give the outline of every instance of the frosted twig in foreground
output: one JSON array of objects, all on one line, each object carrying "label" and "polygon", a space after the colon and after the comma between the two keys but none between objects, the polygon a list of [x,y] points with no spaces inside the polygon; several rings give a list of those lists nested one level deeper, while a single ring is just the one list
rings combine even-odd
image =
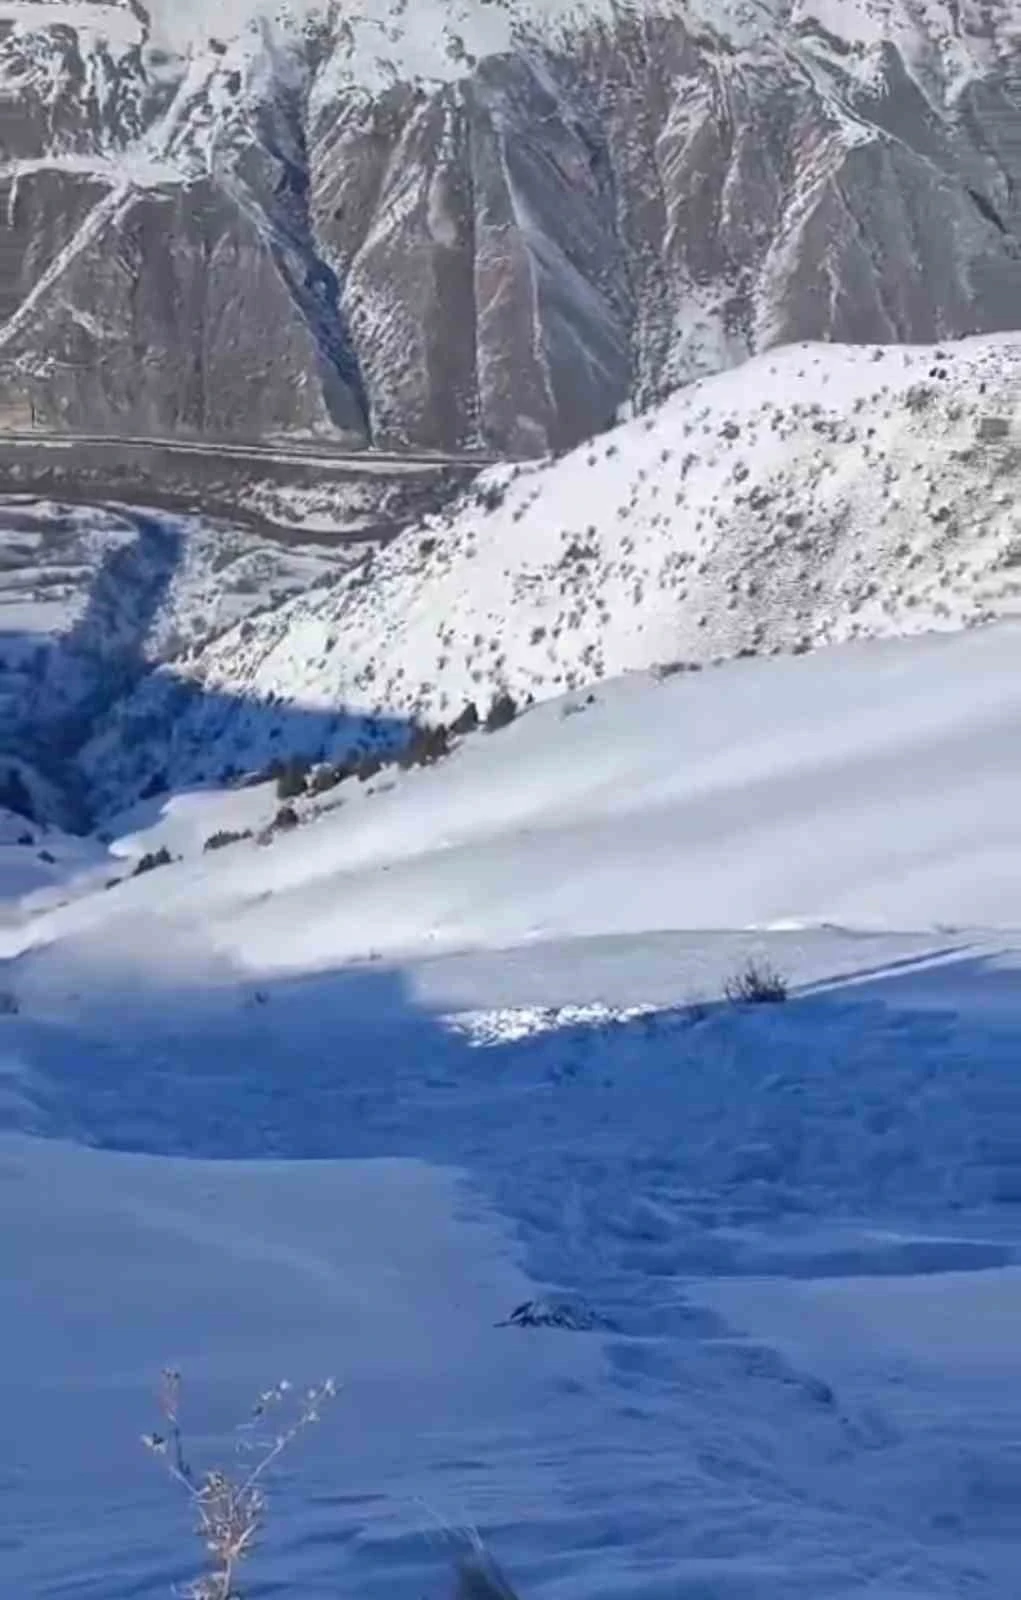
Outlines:
[{"label": "frosted twig in foreground", "polygon": [[196,1531],[206,1550],[209,1570],[190,1584],[185,1592],[189,1600],[243,1600],[236,1583],[237,1568],[251,1553],[265,1520],[266,1498],[260,1483],[269,1467],[301,1432],[319,1420],[322,1404],[337,1393],[333,1378],[298,1395],[286,1381],[260,1395],[245,1430],[252,1429],[271,1413],[278,1412],[280,1425],[273,1437],[247,1445],[254,1451],[254,1463],[249,1472],[235,1476],[215,1468],[198,1477],[186,1457],[180,1422],[181,1374],[168,1368],[163,1374],[160,1396],[166,1431],[143,1436],[145,1447],[162,1458],[172,1479],[185,1489],[197,1513]]}]

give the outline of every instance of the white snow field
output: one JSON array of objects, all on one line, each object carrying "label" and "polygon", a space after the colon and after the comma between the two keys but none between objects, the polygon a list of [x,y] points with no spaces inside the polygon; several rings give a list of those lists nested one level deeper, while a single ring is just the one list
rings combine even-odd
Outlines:
[{"label": "white snow field", "polygon": [[[103,881],[163,840],[181,861],[106,890],[91,863],[25,898],[15,877],[0,929],[0,1318],[6,1359],[0,1367],[0,1590],[46,1600],[154,1600],[195,1571],[188,1513],[139,1446],[162,1364],[181,1365],[197,1456],[216,1460],[250,1396],[279,1379],[337,1378],[342,1389],[325,1420],[280,1463],[267,1538],[250,1565],[251,1596],[412,1600],[449,1593],[450,1529],[475,1527],[529,1600],[833,1600],[1016,1596],[1021,1466],[1021,808],[1021,624],[847,645],[796,658],[744,661],[662,679],[639,673],[535,708],[499,734],[470,736],[446,762],[298,802],[298,829],[204,853],[203,833],[258,826],[276,803],[269,789],[200,791],[145,802],[114,826]],[[738,1007],[721,1001],[722,982],[750,954],[770,959],[792,982],[786,1006]],[[521,1301],[566,1303],[577,1328],[500,1326]]]}]

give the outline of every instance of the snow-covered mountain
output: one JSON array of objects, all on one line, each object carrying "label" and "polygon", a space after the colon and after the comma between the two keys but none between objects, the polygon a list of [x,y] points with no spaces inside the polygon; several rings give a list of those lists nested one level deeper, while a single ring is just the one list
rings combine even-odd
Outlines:
[{"label": "snow-covered mountain", "polygon": [[494,469],[453,511],[407,530],[371,560],[213,637],[207,646],[147,677],[118,705],[82,752],[82,766],[102,808],[119,807],[169,764],[179,782],[206,781],[229,768],[260,770],[273,755],[346,755],[353,733],[369,724],[390,727],[396,739],[411,722],[450,722],[472,701],[483,715],[498,693],[541,700],[632,670],[705,667],[724,657],[802,651],[844,639],[958,628],[1017,611],[1021,560],[1013,483],[1021,453],[1017,398],[1021,367],[1021,337],[931,347],[792,346],[686,388],[663,405],[552,463]]},{"label": "snow-covered mountain", "polygon": [[624,403],[648,403],[687,379],[792,339],[927,341],[1015,326],[1021,286],[1018,244],[1021,8],[1010,0],[627,0],[361,0],[341,5],[244,1],[215,9],[165,0],[0,0],[0,185],[7,223],[0,260],[0,419],[10,424],[214,435],[287,431],[443,447],[478,444],[519,456],[570,445],[609,424]]}]

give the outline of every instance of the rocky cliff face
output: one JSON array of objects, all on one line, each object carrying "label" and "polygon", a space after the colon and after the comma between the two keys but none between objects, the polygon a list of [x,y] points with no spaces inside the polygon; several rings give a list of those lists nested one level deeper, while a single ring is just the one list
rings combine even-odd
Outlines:
[{"label": "rocky cliff face", "polygon": [[366,0],[284,18],[218,14],[219,39],[179,7],[0,0],[0,424],[213,436],[293,433],[441,448],[480,446],[520,456],[564,447],[691,378],[787,340],[926,341],[1017,326],[1021,304],[1021,3],[1010,0],[761,0],[760,4],[532,0],[530,12],[482,0]]}]

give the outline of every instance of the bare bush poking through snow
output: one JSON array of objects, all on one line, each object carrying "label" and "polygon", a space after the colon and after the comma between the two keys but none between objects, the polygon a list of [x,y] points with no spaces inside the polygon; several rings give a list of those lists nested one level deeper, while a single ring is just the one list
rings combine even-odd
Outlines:
[{"label": "bare bush poking through snow", "polygon": [[508,726],[516,719],[518,713],[516,702],[508,692],[502,692],[495,698],[485,721],[486,731],[491,733],[499,731]]},{"label": "bare bush poking through snow", "polygon": [[397,759],[397,765],[405,770],[421,766],[430,766],[450,754],[450,735],[448,730],[443,724],[435,726],[421,726],[414,729],[407,744]]},{"label": "bare bush poking through snow", "polygon": [[307,779],[310,769],[310,763],[305,758],[295,757],[285,763],[276,774],[276,796],[282,801],[288,801],[299,797],[305,793]]},{"label": "bare bush poking through snow", "polygon": [[[243,1442],[251,1452],[252,1463],[248,1470],[234,1475],[218,1467],[197,1475],[185,1453],[180,1420],[181,1374],[169,1369],[164,1372],[161,1388],[161,1404],[166,1432],[143,1435],[143,1443],[153,1453],[162,1458],[172,1479],[186,1491],[197,1517],[195,1530],[206,1552],[207,1571],[191,1583],[184,1592],[189,1600],[243,1600],[236,1582],[238,1566],[250,1556],[265,1523],[267,1501],[262,1484],[269,1467],[306,1428],[319,1421],[323,1403],[337,1394],[333,1378],[298,1394],[285,1381],[260,1395],[245,1429],[251,1436]],[[252,1430],[275,1414],[279,1426],[266,1438],[255,1439]]]},{"label": "bare bush poking through snow", "polygon": [[458,737],[467,735],[477,730],[480,724],[480,720],[477,708],[474,702],[468,702],[456,718],[451,722],[449,731],[452,736]]},{"label": "bare bush poking through snow", "polygon": [[724,993],[727,1000],[734,1004],[773,1004],[786,1002],[789,995],[788,980],[767,961],[751,958],[739,971],[728,979],[724,986]]},{"label": "bare bush poking through snow", "polygon": [[221,829],[216,831],[205,840],[203,848],[204,853],[214,852],[251,838],[253,833],[250,829],[242,830]]},{"label": "bare bush poking through snow", "polygon": [[158,850],[144,854],[138,860],[134,868],[133,876],[138,877],[173,863],[173,858],[170,852],[165,846],[161,846]]}]

